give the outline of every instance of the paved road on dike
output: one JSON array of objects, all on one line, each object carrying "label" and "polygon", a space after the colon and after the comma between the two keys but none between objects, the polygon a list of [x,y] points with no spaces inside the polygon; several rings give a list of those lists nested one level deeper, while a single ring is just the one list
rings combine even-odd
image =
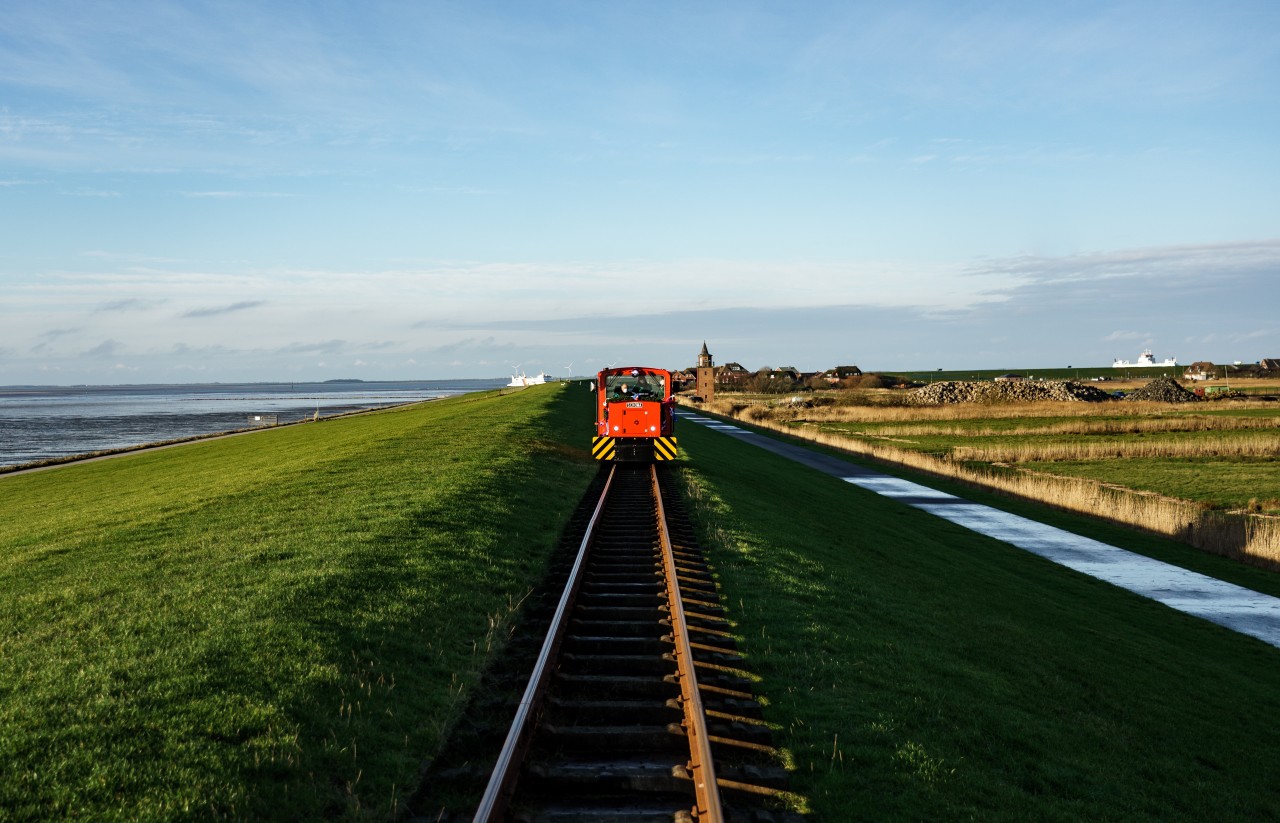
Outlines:
[{"label": "paved road on dike", "polygon": [[779,440],[718,420],[681,410],[676,412],[682,420],[699,424],[934,515],[1174,608],[1280,647],[1280,598],[1260,593],[1069,532],[905,480],[853,464],[839,458]]}]

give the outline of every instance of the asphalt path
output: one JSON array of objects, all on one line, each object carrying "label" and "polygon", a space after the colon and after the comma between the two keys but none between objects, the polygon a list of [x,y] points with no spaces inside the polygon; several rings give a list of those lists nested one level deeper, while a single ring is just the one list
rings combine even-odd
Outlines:
[{"label": "asphalt path", "polygon": [[676,413],[682,420],[704,426],[923,511],[1197,617],[1253,637],[1280,649],[1280,598],[1263,594],[982,504],[848,462],[840,458],[780,440],[716,419],[681,410]]}]

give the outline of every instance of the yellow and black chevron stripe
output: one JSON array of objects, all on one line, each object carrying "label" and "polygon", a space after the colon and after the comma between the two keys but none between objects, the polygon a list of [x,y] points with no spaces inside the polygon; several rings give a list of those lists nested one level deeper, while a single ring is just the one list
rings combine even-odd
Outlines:
[{"label": "yellow and black chevron stripe", "polygon": [[592,450],[593,456],[598,460],[612,460],[616,459],[616,446],[614,438],[606,436],[593,436]]},{"label": "yellow and black chevron stripe", "polygon": [[[674,460],[677,456],[677,441],[675,437],[660,437],[652,439],[628,439],[624,441],[623,459],[630,461],[652,459],[658,461]],[[592,444],[593,457],[597,460],[608,461],[618,460],[618,439],[607,436],[594,436]],[[651,455],[644,446],[651,443]]]}]

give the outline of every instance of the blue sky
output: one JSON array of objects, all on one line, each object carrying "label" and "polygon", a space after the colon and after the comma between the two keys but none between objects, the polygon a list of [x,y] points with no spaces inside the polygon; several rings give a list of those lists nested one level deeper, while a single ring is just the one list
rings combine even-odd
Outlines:
[{"label": "blue sky", "polygon": [[1280,3],[834,3],[26,2],[0,4],[0,384],[483,377],[523,370],[587,373],[609,362],[688,366],[705,338],[718,361],[815,369],[852,362],[866,369],[1041,367],[1106,363],[1152,346],[1159,358],[1251,361],[1280,354]]}]

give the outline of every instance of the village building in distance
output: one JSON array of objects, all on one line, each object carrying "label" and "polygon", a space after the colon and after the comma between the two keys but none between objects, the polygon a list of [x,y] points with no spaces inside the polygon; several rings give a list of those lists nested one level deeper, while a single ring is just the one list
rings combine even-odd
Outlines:
[{"label": "village building in distance", "polygon": [[[880,378],[880,383],[859,381],[865,374],[857,365],[839,365],[822,371],[804,372],[790,366],[775,367],[767,366],[752,370],[733,360],[716,366],[705,339],[693,367],[672,371],[673,385],[677,391],[689,391],[696,398],[706,402],[714,398],[717,386],[726,390],[744,390],[770,393],[803,389],[882,387],[892,385],[889,380],[898,379],[897,385],[909,385],[910,381],[872,372],[867,379]],[[1261,358],[1251,363],[1214,364],[1210,361],[1197,361],[1186,366],[1181,379],[1191,381],[1280,376],[1280,358]],[[1112,367],[1122,364],[1138,367],[1168,367],[1175,359],[1158,363],[1147,349],[1135,364],[1117,360]],[[998,382],[1015,382],[1043,379],[1012,372],[984,378]],[[1111,377],[1094,377],[1085,379],[1116,379]]]}]

